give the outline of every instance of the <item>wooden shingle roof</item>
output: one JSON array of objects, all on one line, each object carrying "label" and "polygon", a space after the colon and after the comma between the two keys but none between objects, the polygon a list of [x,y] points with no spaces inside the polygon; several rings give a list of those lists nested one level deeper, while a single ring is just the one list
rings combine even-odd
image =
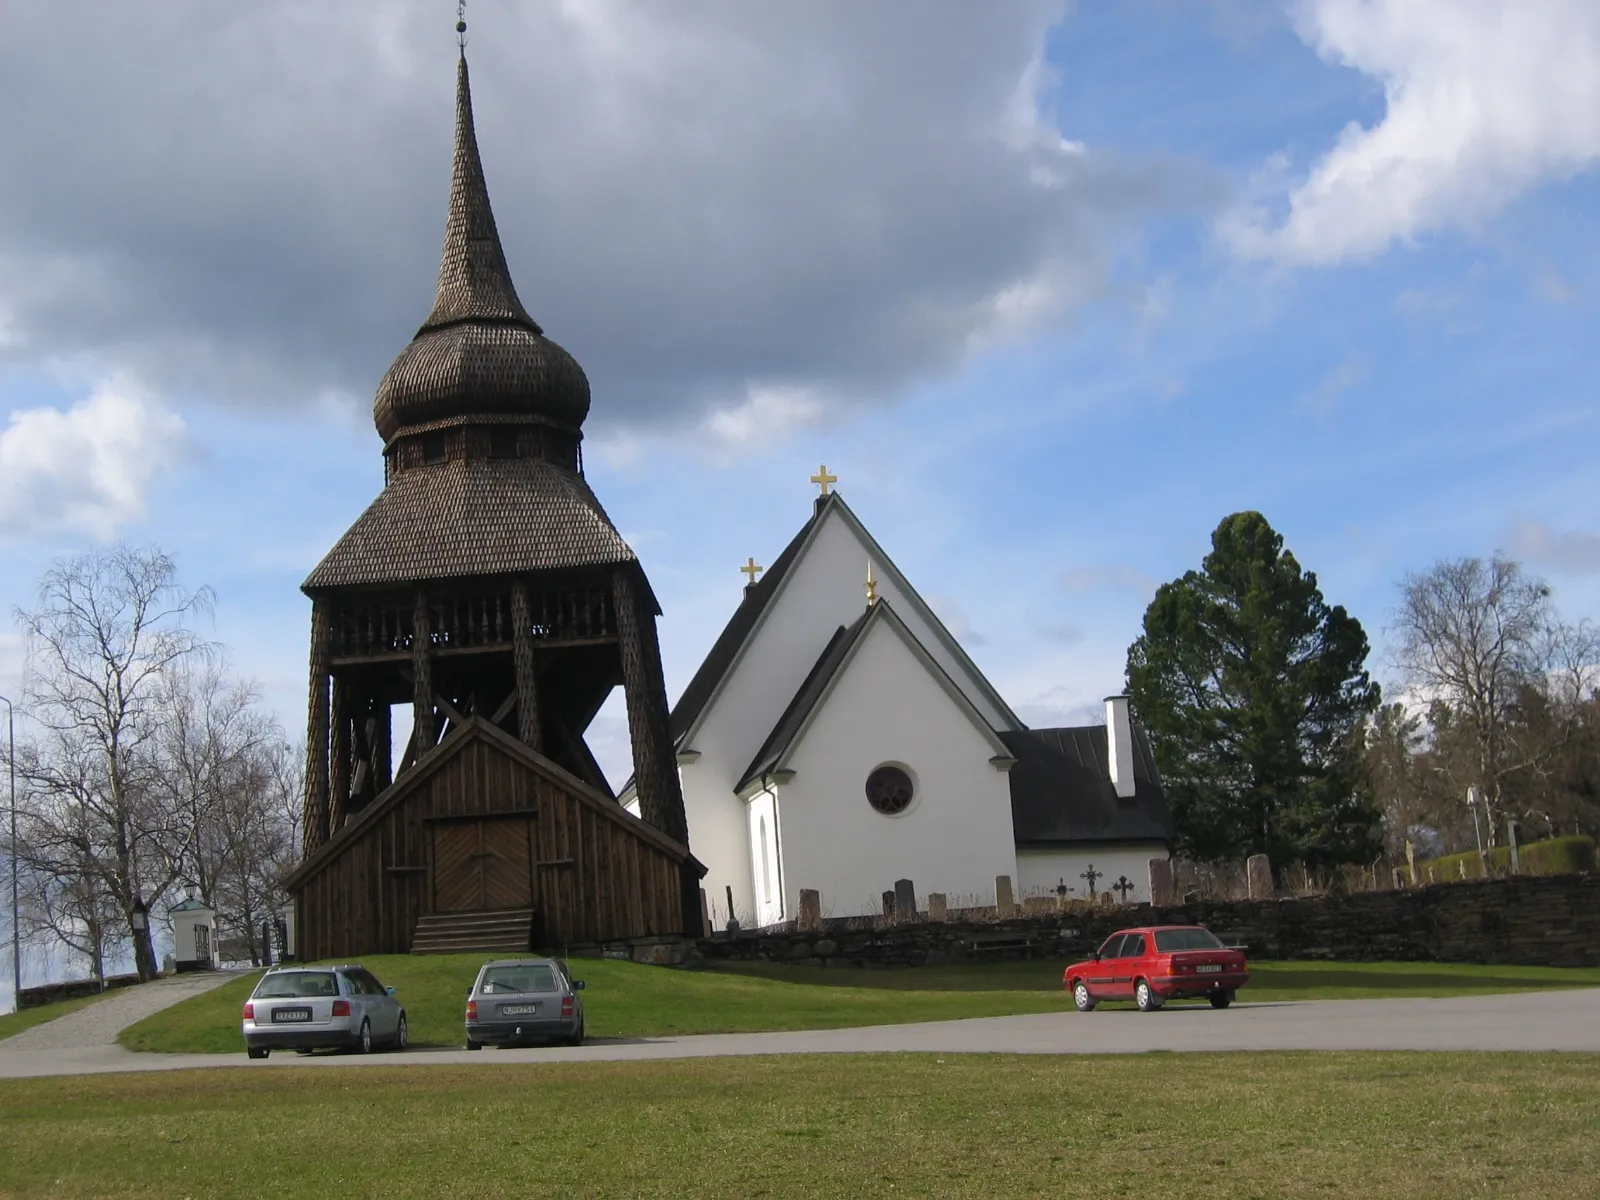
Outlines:
[{"label": "wooden shingle roof", "polygon": [[636,559],[582,477],[539,459],[467,459],[398,472],[301,586],[309,594],[323,589],[610,565]]}]

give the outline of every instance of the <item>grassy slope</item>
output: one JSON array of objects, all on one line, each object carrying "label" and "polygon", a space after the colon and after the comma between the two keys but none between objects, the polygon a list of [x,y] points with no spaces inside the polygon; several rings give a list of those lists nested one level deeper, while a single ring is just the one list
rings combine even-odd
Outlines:
[{"label": "grassy slope", "polygon": [[1345,1195],[1546,1197],[1589,1194],[1600,1173],[1600,1073],[1584,1055],[1283,1054],[1275,1055],[1006,1056],[831,1056],[647,1063],[376,1068],[358,1071],[214,1071],[9,1081],[0,1094],[0,1194],[25,1196],[182,1195],[585,1195],[751,1197],[875,1195],[1296,1198]]},{"label": "grassy slope", "polygon": [[[589,984],[585,997],[587,1031],[593,1036],[656,1036],[692,1033],[823,1028],[1051,1011],[1065,1007],[1059,963],[1043,962],[894,970],[838,970],[751,965],[725,971],[684,971],[594,959],[572,960],[573,972]],[[1567,986],[1600,986],[1600,971],[1420,964],[1258,963],[1246,998],[1263,1000],[1457,994]],[[413,1042],[421,1044],[459,1045],[464,997],[483,956],[379,956],[363,960],[383,982],[394,986],[407,1008]],[[122,1034],[121,1043],[137,1051],[238,1052],[238,1014],[257,977],[253,974],[145,1019]]]},{"label": "grassy slope", "polygon": [[50,1021],[103,999],[106,994],[69,999],[0,1016],[0,1040],[10,1037],[36,1025]]}]

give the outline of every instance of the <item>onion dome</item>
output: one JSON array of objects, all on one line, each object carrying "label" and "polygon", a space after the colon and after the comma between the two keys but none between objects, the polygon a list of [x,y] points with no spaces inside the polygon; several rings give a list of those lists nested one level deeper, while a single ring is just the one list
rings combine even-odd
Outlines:
[{"label": "onion dome", "polygon": [[522,305],[513,286],[490,204],[475,135],[467,63],[463,54],[458,65],[455,148],[448,216],[434,307],[418,333],[385,374],[374,402],[374,422],[386,444],[411,427],[432,426],[466,417],[552,425],[577,435],[590,407],[590,388],[583,370],[572,356],[548,338]]}]

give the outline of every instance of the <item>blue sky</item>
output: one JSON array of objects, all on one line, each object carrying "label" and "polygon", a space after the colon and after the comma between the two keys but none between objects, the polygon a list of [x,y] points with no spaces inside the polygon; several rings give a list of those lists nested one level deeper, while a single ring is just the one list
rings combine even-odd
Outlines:
[{"label": "blue sky", "polygon": [[[636,3],[526,4],[471,17],[480,145],[513,272],[530,311],[588,367],[595,393],[586,458],[590,479],[661,596],[668,692],[677,695],[738,599],[746,555],[768,563],[806,517],[818,463],[1028,721],[1081,722],[1121,683],[1123,659],[1154,585],[1198,564],[1221,517],[1259,508],[1373,638],[1378,676],[1397,579],[1442,557],[1506,550],[1551,580],[1569,617],[1600,610],[1600,506],[1595,487],[1600,119],[1600,19],[1590,4],[1351,0],[1022,4],[980,23],[953,5],[935,22],[919,4],[750,12],[688,3],[670,28]],[[297,584],[382,485],[370,394],[430,303],[448,170],[453,6],[415,0],[365,17],[268,2],[247,17],[199,19],[189,2],[125,28],[113,5],[74,0],[24,17],[30,62],[0,62],[40,127],[1,133],[0,250],[0,600],[19,606],[50,559],[120,537],[174,552],[187,581],[217,589],[216,632],[292,734],[302,729],[308,607]],[[613,704],[591,738],[612,775],[625,774],[621,711]],[[0,639],[0,692],[19,691],[20,641]],[[219,102],[170,107],[189,90]]]}]

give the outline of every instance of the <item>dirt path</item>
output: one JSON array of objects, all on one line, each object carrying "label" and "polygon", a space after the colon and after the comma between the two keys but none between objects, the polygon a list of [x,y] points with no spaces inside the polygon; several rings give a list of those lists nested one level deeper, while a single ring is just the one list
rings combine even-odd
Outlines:
[{"label": "dirt path", "polygon": [[0,1055],[33,1051],[63,1050],[113,1045],[122,1030],[146,1017],[191,997],[211,990],[237,976],[237,972],[220,971],[182,974],[116,990],[99,1001],[55,1019],[31,1027],[0,1041]]}]

